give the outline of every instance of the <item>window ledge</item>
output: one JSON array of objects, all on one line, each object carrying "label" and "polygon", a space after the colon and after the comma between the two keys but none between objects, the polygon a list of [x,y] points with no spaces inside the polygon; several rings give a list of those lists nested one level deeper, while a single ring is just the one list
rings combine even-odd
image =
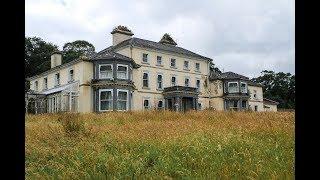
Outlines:
[{"label": "window ledge", "polygon": [[185,68],[182,70],[189,71],[190,71],[190,69]]},{"label": "window ledge", "polygon": [[141,64],[145,64],[150,65],[150,64],[151,63],[147,62],[142,61]]},{"label": "window ledge", "polygon": [[176,69],[178,68],[174,66],[170,66],[170,68]]},{"label": "window ledge", "polygon": [[161,64],[156,64],[156,66],[163,67],[163,65]]},{"label": "window ledge", "polygon": [[160,88],[155,89],[158,91],[163,91],[163,88],[159,89]]},{"label": "window ledge", "polygon": [[142,87],[142,89],[150,90],[150,88],[148,87]]}]

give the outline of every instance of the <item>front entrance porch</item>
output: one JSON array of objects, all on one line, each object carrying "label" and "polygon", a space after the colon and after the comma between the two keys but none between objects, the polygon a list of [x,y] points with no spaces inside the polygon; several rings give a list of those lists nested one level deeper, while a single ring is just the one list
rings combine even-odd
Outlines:
[{"label": "front entrance porch", "polygon": [[165,101],[165,109],[170,110],[177,111],[181,111],[185,112],[189,110],[196,110],[199,108],[197,107],[198,101],[198,93],[196,88],[181,86],[171,86],[173,87],[164,88],[164,92],[163,93]]}]

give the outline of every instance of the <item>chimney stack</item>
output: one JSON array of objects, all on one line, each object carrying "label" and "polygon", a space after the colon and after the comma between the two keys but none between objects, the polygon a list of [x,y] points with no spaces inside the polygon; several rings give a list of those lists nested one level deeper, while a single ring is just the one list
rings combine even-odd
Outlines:
[{"label": "chimney stack", "polygon": [[113,46],[117,45],[117,44],[121,43],[121,42],[131,38],[131,36],[133,36],[134,35],[131,30],[129,30],[126,26],[122,26],[120,25],[115,28],[114,28],[112,32],[111,32],[113,40]]},{"label": "chimney stack", "polygon": [[52,53],[51,58],[51,68],[53,68],[62,64],[62,53],[58,51],[56,51]]}]

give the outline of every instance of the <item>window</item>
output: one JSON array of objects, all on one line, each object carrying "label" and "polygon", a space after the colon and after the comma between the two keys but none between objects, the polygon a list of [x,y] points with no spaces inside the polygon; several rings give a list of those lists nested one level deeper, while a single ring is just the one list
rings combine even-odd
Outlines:
[{"label": "window", "polygon": [[120,110],[128,110],[128,90],[118,90],[117,93],[117,109]]},{"label": "window", "polygon": [[199,91],[200,89],[200,80],[198,78],[196,81],[196,87]]},{"label": "window", "polygon": [[185,86],[188,87],[189,87],[189,80],[190,82],[189,78],[185,78]]},{"label": "window", "polygon": [[243,82],[241,82],[241,88],[240,86],[241,93],[247,93],[247,84]]},{"label": "window", "polygon": [[147,99],[145,99],[143,103],[144,109],[149,109],[149,100]]},{"label": "window", "polygon": [[189,69],[189,61],[184,61],[184,69],[187,70]]},{"label": "window", "polygon": [[113,90],[111,89],[100,89],[99,92],[99,111],[108,111],[112,110],[113,106]]},{"label": "window", "polygon": [[37,91],[38,91],[38,81],[35,81],[35,85],[34,90]]},{"label": "window", "polygon": [[109,65],[99,65],[99,79],[109,79],[113,78],[113,69],[111,64],[107,64]]},{"label": "window", "polygon": [[126,65],[117,65],[117,78],[120,79],[128,79],[128,66]]},{"label": "window", "polygon": [[228,92],[230,93],[234,93],[239,92],[238,86],[238,82],[228,82]]},{"label": "window", "polygon": [[195,63],[196,71],[200,71],[200,63]]},{"label": "window", "polygon": [[163,88],[163,84],[162,75],[160,74],[158,74],[157,79],[157,89],[162,89]]},{"label": "window", "polygon": [[245,109],[247,105],[245,100],[243,100],[242,103],[242,109]]},{"label": "window", "polygon": [[172,86],[176,86],[176,77],[174,76],[172,76],[171,80],[171,84]]},{"label": "window", "polygon": [[143,57],[142,62],[147,63],[148,63],[148,54],[143,53]]},{"label": "window", "polygon": [[61,85],[60,84],[60,75],[61,74],[57,73],[55,75],[55,86]]},{"label": "window", "polygon": [[46,76],[43,80],[43,89],[47,89],[47,83],[48,85],[47,78]]},{"label": "window", "polygon": [[257,98],[257,93],[256,95],[257,91],[255,90],[253,90],[254,94],[253,95],[254,98]]},{"label": "window", "polygon": [[148,84],[149,80],[148,73],[143,73],[143,87],[149,87],[149,82]]},{"label": "window", "polygon": [[255,112],[256,111],[258,111],[258,106],[256,104],[254,107]]},{"label": "window", "polygon": [[74,80],[74,71],[75,70],[71,69],[69,71],[69,82],[75,81]]},{"label": "window", "polygon": [[176,59],[171,59],[171,67],[175,68],[176,66]]},{"label": "window", "polygon": [[162,65],[162,57],[161,56],[157,56],[157,65]]},{"label": "window", "polygon": [[163,102],[164,101],[160,100],[158,102],[158,109],[163,109],[164,105],[163,107]]}]

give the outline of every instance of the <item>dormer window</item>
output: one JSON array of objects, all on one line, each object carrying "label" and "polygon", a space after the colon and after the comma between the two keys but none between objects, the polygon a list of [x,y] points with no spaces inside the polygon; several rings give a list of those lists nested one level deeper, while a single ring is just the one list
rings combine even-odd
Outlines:
[{"label": "dormer window", "polygon": [[143,54],[142,62],[144,63],[148,63],[148,54],[144,53]]},{"label": "dormer window", "polygon": [[228,82],[228,92],[231,93],[235,93],[239,92],[238,82]]},{"label": "dormer window", "polygon": [[104,65],[99,65],[99,79],[109,79],[113,78],[113,69],[111,64],[106,64]]},{"label": "dormer window", "polygon": [[128,65],[117,65],[117,78],[120,79],[128,79]]},{"label": "dormer window", "polygon": [[189,61],[184,61],[184,70],[189,70]]},{"label": "dormer window", "polygon": [[241,93],[247,93],[247,83],[241,82],[241,86],[240,87]]}]

